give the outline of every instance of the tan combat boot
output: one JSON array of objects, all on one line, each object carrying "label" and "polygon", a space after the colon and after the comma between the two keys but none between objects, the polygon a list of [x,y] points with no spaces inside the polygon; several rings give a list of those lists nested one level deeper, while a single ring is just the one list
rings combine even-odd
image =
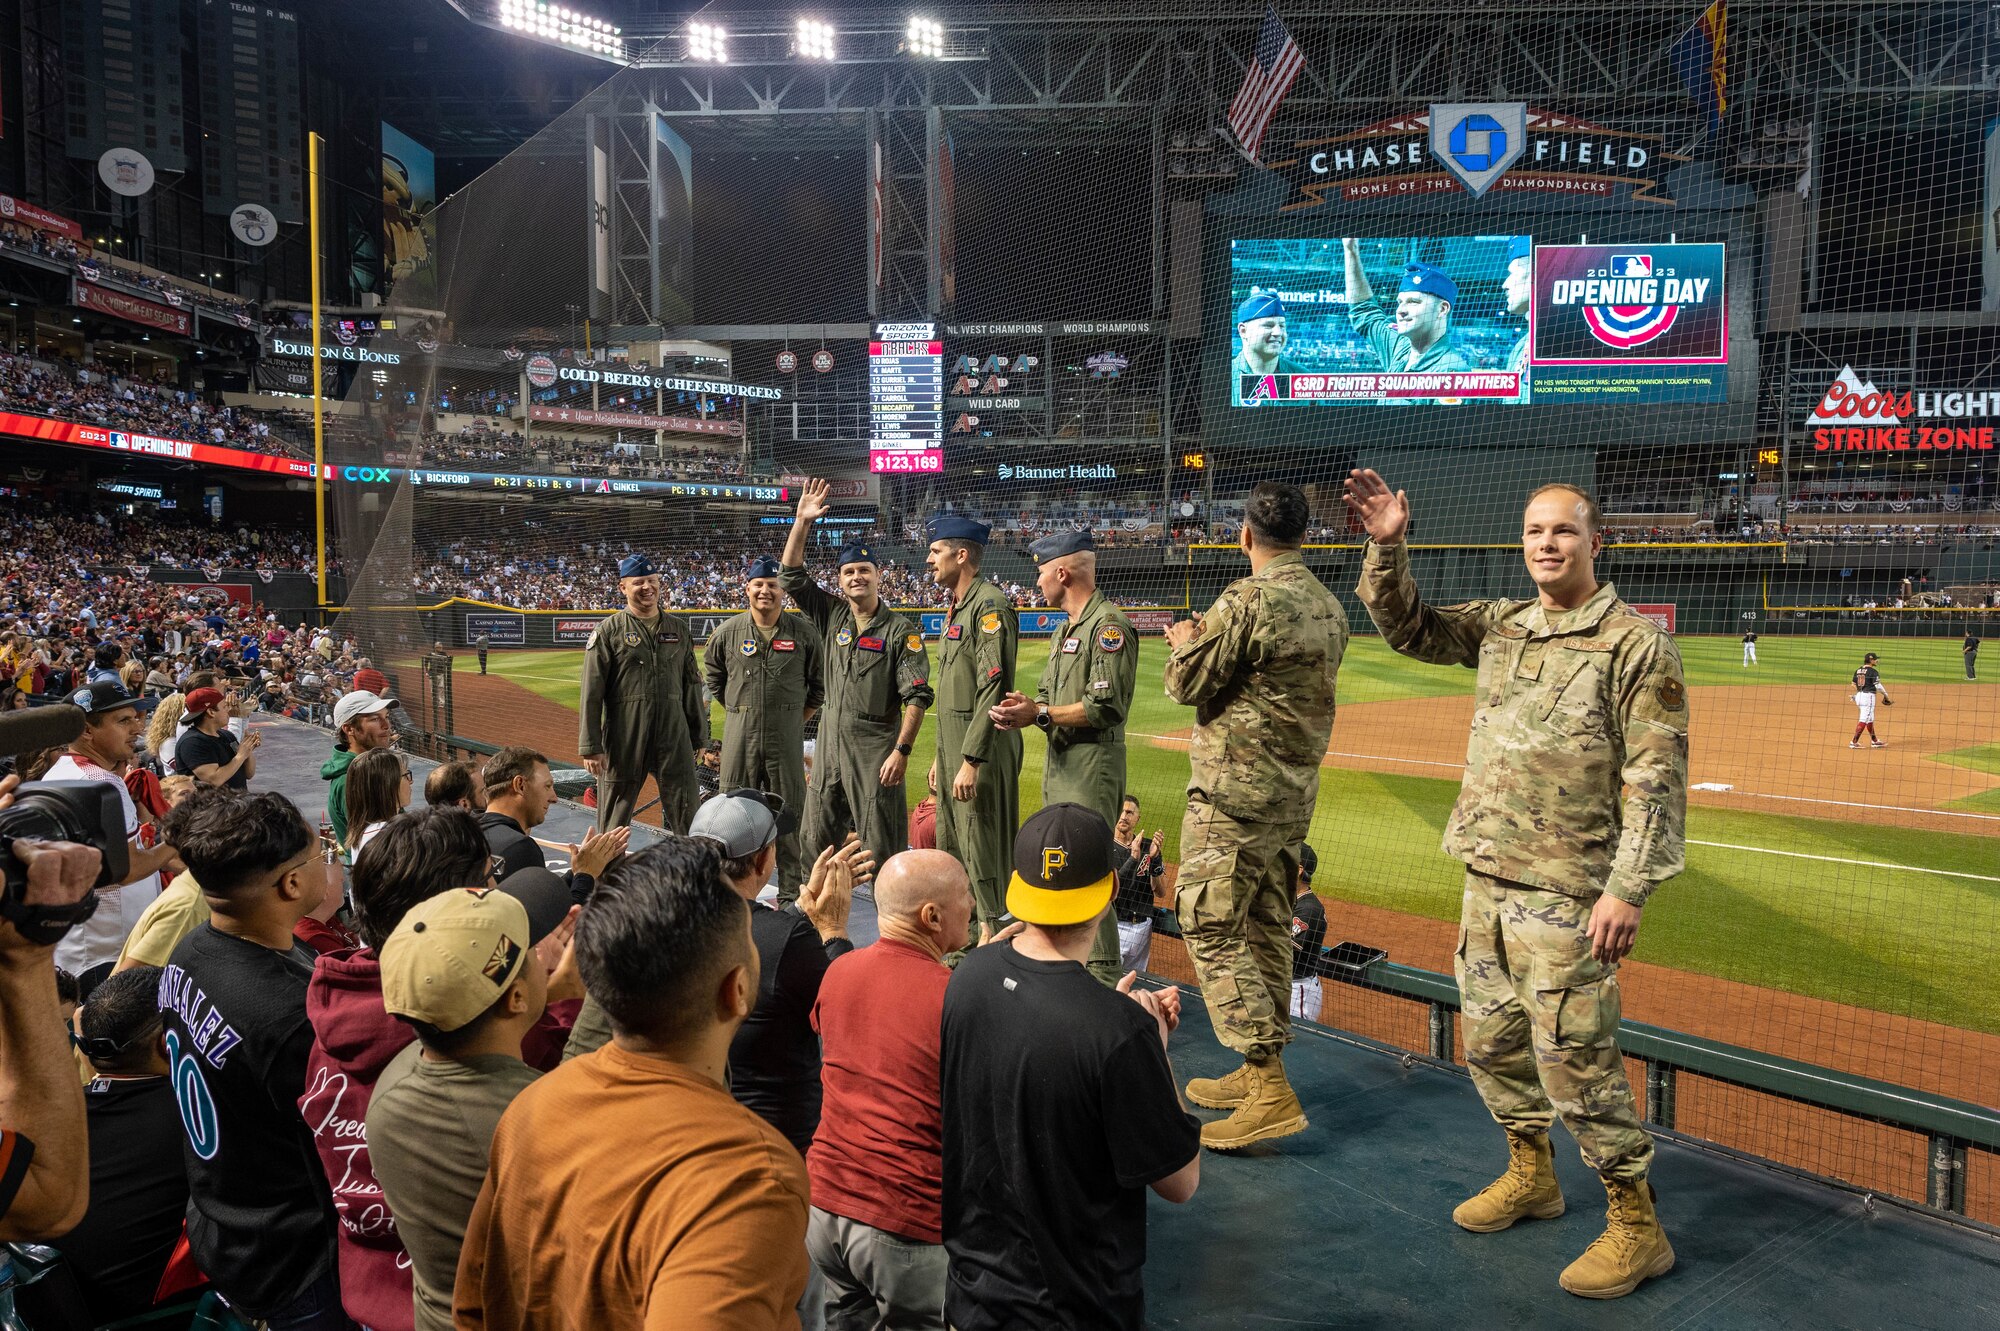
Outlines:
[{"label": "tan combat boot", "polygon": [[1264,1060],[1246,1064],[1250,1079],[1250,1093],[1226,1119],[1206,1124],[1201,1129],[1202,1144],[1214,1150],[1226,1151],[1244,1148],[1256,1142],[1293,1135],[1306,1129],[1308,1122],[1302,1106],[1287,1080],[1280,1057],[1273,1055]]},{"label": "tan combat boot", "polygon": [[1453,1221],[1464,1229],[1481,1233],[1498,1231],[1509,1227],[1522,1218],[1550,1219],[1564,1214],[1565,1204],[1553,1166],[1548,1134],[1525,1136],[1508,1133],[1510,1165],[1500,1178],[1453,1210]]},{"label": "tan combat boot", "polygon": [[1192,1078],[1185,1089],[1186,1098],[1198,1106],[1210,1109],[1235,1109],[1249,1099],[1252,1092],[1251,1067],[1247,1061],[1222,1078]]},{"label": "tan combat boot", "polygon": [[1608,1196],[1608,1221],[1606,1231],[1560,1275],[1560,1283],[1569,1293],[1588,1298],[1607,1299],[1621,1297],[1631,1292],[1644,1280],[1670,1271],[1676,1258],[1654,1210],[1655,1192],[1646,1180],[1603,1179]]}]

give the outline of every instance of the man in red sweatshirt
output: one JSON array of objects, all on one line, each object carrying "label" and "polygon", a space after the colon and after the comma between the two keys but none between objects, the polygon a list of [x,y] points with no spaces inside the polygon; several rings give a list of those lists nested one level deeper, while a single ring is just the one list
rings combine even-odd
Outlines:
[{"label": "man in red sweatshirt", "polygon": [[[453,806],[396,817],[380,832],[354,866],[351,886],[363,947],[319,957],[308,988],[305,1009],[314,1033],[300,1109],[326,1174],[339,1222],[337,1246],[343,1307],[350,1318],[375,1331],[413,1331],[414,1296],[409,1260],[373,1171],[364,1132],[371,1090],[390,1061],[415,1038],[412,1029],[385,1011],[378,950],[406,913],[418,902],[455,887],[492,886],[492,860],[475,817]],[[520,899],[534,922],[550,916],[566,922],[540,939],[550,972],[550,1009],[523,1043],[523,1059],[542,1071],[557,1066],[582,990],[573,964],[562,955],[573,928],[569,891],[560,879],[544,869],[513,874],[500,887]]]}]

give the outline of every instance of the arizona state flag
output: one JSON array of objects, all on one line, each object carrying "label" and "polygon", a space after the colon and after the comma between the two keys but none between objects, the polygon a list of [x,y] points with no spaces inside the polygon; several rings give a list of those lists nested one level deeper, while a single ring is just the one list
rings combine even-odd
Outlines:
[{"label": "arizona state flag", "polygon": [[1698,20],[1674,45],[1671,56],[1676,71],[1692,99],[1705,111],[1709,130],[1713,132],[1720,128],[1727,109],[1726,68],[1726,0],[1714,0]]}]

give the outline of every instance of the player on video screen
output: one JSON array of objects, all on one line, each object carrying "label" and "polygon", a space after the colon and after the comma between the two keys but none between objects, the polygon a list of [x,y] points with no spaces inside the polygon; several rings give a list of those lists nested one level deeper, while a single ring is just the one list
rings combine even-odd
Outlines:
[{"label": "player on video screen", "polygon": [[[1508,317],[1527,320],[1532,289],[1532,236],[1517,236],[1510,239],[1502,287]],[[1525,329],[1512,348],[1502,368],[1519,376],[1518,396],[1497,400],[1512,404],[1527,403],[1530,397],[1529,334]]]},{"label": "player on video screen", "polygon": [[1287,342],[1287,317],[1283,304],[1274,294],[1254,291],[1237,307],[1236,320],[1241,349],[1231,365],[1238,387],[1238,400],[1246,403],[1264,399],[1289,397],[1289,382],[1281,377],[1301,372],[1300,367],[1282,354]]},{"label": "player on video screen", "polygon": [[[1350,323],[1369,343],[1385,373],[1413,373],[1464,371],[1475,368],[1451,338],[1450,317],[1459,295],[1454,280],[1439,267],[1415,263],[1406,265],[1393,320],[1374,302],[1374,293],[1364,272],[1357,238],[1342,239]],[[1422,405],[1458,401],[1450,398],[1382,398],[1382,405]]]}]

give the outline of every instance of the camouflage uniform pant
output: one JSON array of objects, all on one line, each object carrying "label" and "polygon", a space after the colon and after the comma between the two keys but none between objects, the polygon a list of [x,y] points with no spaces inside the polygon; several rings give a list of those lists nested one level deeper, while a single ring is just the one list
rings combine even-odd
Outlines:
[{"label": "camouflage uniform pant", "polygon": [[1645,1177],[1653,1152],[1652,1140],[1642,1123],[1615,1039],[1621,1008],[1616,968],[1596,961],[1585,931],[1593,902],[1496,878],[1467,869],[1455,970],[1462,1003],[1466,1057],[1471,1076],[1489,1112],[1510,1134],[1544,1134],[1558,1115],[1579,1143],[1584,1162],[1604,1175],[1632,1179]]},{"label": "camouflage uniform pant", "polygon": [[1175,900],[1183,939],[1193,963],[1213,1029],[1222,1044],[1252,1059],[1279,1053],[1291,1039],[1289,1012],[1293,949],[1291,939],[1293,888],[1299,867],[1295,849],[1307,831],[1307,824],[1242,822],[1201,801],[1192,800],[1184,820]]}]

